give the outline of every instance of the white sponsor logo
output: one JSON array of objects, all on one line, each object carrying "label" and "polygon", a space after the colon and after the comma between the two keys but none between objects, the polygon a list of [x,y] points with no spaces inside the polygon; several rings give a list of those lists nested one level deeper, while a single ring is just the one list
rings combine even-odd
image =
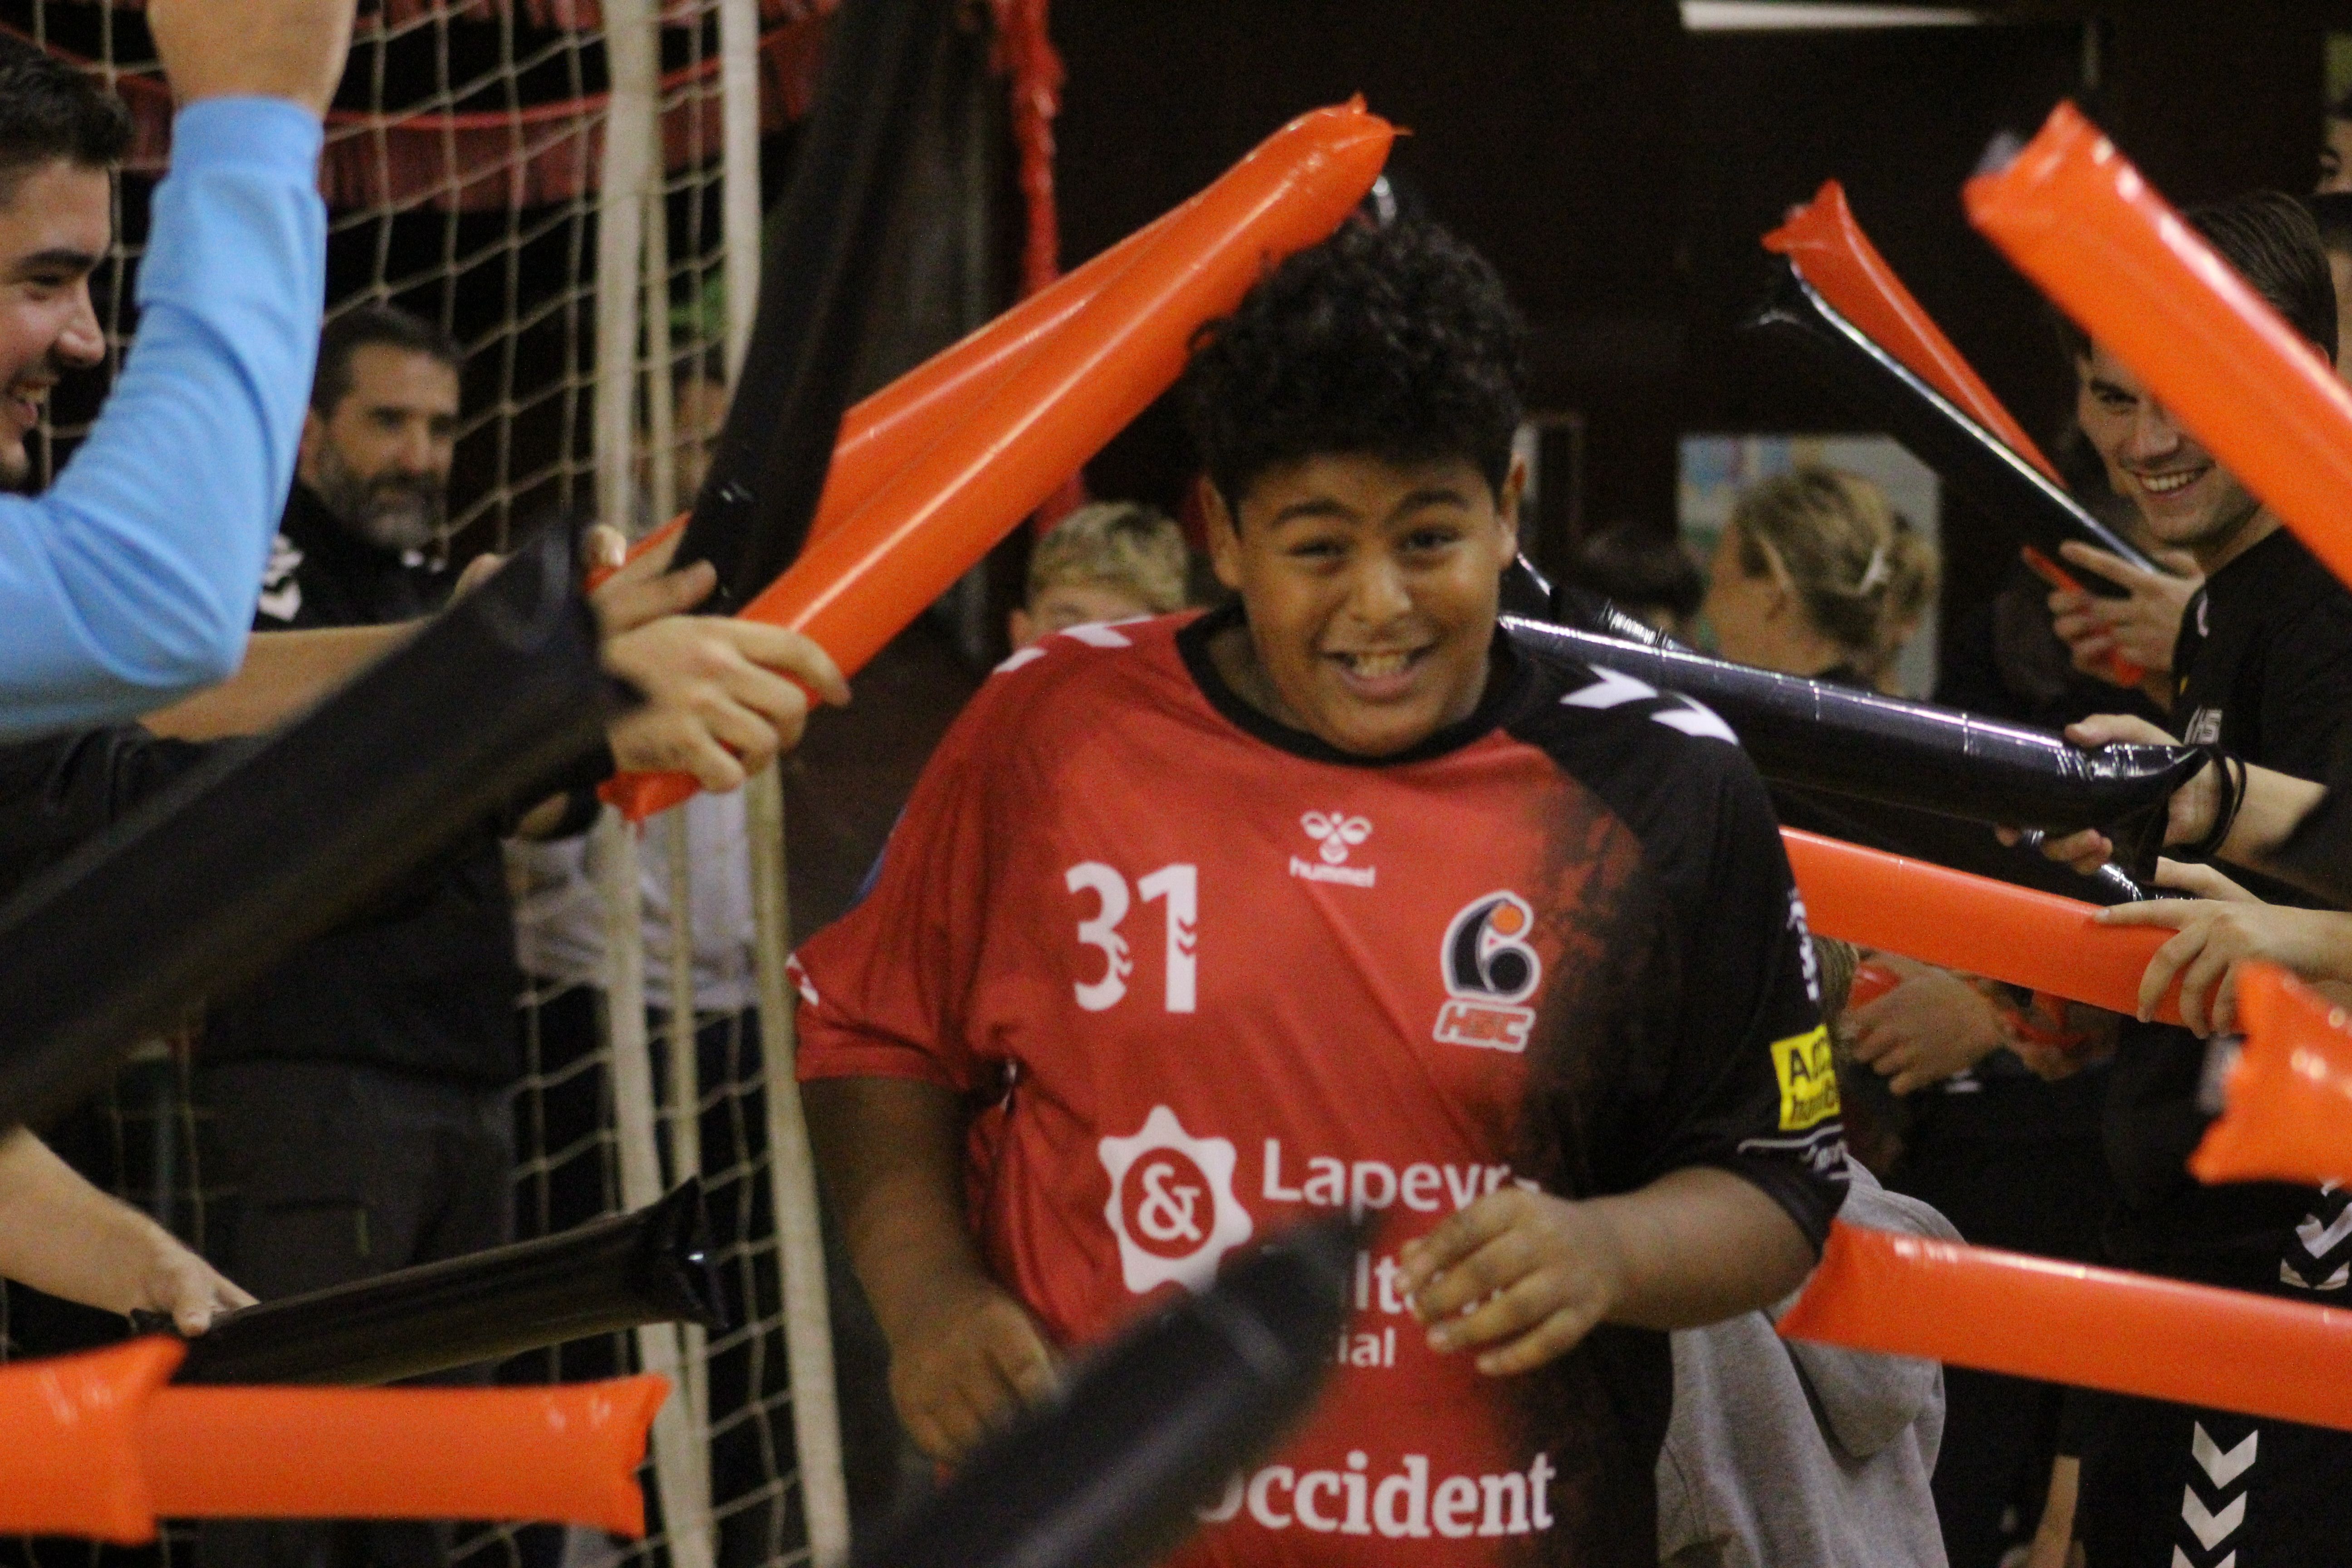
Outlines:
[{"label": "white sponsor logo", "polygon": [[1402,1539],[1503,1537],[1549,1531],[1555,1523],[1549,1490],[1557,1472],[1547,1454],[1538,1452],[1527,1470],[1491,1475],[1455,1475],[1433,1481],[1427,1455],[1401,1455],[1399,1469],[1373,1481],[1368,1455],[1360,1449],[1347,1453],[1344,1469],[1299,1470],[1280,1465],[1230,1477],[1218,1501],[1197,1515],[1205,1523],[1226,1523],[1244,1516],[1268,1531],[1298,1528],[1313,1532]]},{"label": "white sponsor logo", "polygon": [[275,535],[257,605],[259,612],[279,621],[292,622],[299,616],[302,601],[301,587],[297,574],[305,556],[282,532]]},{"label": "white sponsor logo", "polygon": [[1097,1149],[1111,1186],[1105,1215],[1118,1239],[1124,1283],[1139,1296],[1172,1280],[1196,1292],[1208,1288],[1224,1254],[1253,1236],[1254,1223],[1233,1192],[1237,1152],[1229,1139],[1191,1136],[1168,1107],[1154,1107],[1138,1133],[1127,1138],[1104,1137]]},{"label": "white sponsor logo", "polygon": [[1327,1155],[1311,1156],[1289,1173],[1297,1184],[1286,1184],[1282,1141],[1269,1137],[1265,1141],[1261,1195],[1267,1202],[1349,1209],[1352,1217],[1398,1205],[1424,1214],[1465,1209],[1478,1198],[1496,1191],[1507,1180],[1533,1191],[1534,1184],[1514,1175],[1508,1164],[1415,1163],[1402,1166],[1373,1159],[1348,1161]]},{"label": "white sponsor logo", "polygon": [[1302,830],[1318,844],[1317,859],[1312,862],[1293,855],[1289,862],[1289,874],[1303,879],[1366,888],[1376,885],[1376,868],[1348,865],[1350,851],[1369,839],[1374,828],[1367,818],[1340,812],[1308,811],[1299,819]]}]

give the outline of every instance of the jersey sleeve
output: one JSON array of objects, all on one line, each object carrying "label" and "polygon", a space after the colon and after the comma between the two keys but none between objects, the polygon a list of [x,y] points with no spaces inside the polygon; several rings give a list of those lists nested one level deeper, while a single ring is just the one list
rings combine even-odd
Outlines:
[{"label": "jersey sleeve", "polygon": [[1840,1100],[1830,1041],[1818,1006],[1818,977],[1804,914],[1769,798],[1745,755],[1724,748],[1714,777],[1712,826],[1660,857],[1666,887],[1663,919],[1641,986],[1645,1014],[1628,1110],[1634,1135],[1636,1186],[1677,1168],[1706,1164],[1727,1170],[1759,1186],[1782,1206],[1818,1249],[1843,1197],[1844,1150]]},{"label": "jersey sleeve", "polygon": [[791,966],[800,994],[798,1075],[803,1081],[843,1077],[913,1078],[964,1092],[975,1087],[982,1070],[964,1036],[964,1005],[977,973],[991,879],[988,852],[991,799],[1005,715],[986,687],[935,751],[892,834],[866,895],[847,914],[802,944]]}]

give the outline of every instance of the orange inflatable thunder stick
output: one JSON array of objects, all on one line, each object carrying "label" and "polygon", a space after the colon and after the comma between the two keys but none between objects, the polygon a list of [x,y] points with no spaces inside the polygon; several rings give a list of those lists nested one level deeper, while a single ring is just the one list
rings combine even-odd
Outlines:
[{"label": "orange inflatable thunder stick", "polygon": [[129,1543],[152,1540],[156,1516],[142,1457],[141,1417],[147,1400],[170,1378],[184,1351],[175,1340],[146,1339],[97,1352],[18,1363],[0,1369],[0,1531],[9,1534],[57,1534]]},{"label": "orange inflatable thunder stick", "polygon": [[461,1518],[575,1523],[635,1538],[644,1534],[644,1495],[635,1473],[646,1454],[647,1430],[668,1389],[667,1379],[650,1374],[583,1384],[486,1389],[167,1386],[150,1396],[142,1425],[142,1448],[155,1512],[171,1518]]},{"label": "orange inflatable thunder stick", "polygon": [[[1178,377],[1197,327],[1234,306],[1269,263],[1324,238],[1345,219],[1383,167],[1393,129],[1356,104],[1315,111],[1286,126],[1175,216],[1129,265],[982,403],[825,537],[813,542],[796,563],[743,610],[745,616],[806,632],[850,675]],[[692,780],[676,775],[625,775],[606,784],[606,795],[636,820],[691,796]]]},{"label": "orange inflatable thunder stick", "polygon": [[1991,1372],[2318,1426],[2352,1429],[2352,1311],[1974,1247],[1860,1228],[1834,1222],[1820,1267],[1779,1328],[1784,1336],[1885,1353],[1928,1358]]},{"label": "orange inflatable thunder stick", "polygon": [[[2063,485],[2056,468],[1918,303],[1857,224],[1840,183],[1831,179],[1780,227],[1763,237],[1765,248],[1786,257],[1840,313],[2053,482]],[[2109,656],[2105,673],[2117,684],[2135,688],[2144,679],[2147,671],[2118,656]],[[2082,587],[2052,563],[2047,572],[2033,561],[2041,552],[2029,550],[2027,563],[2055,587],[2080,594]]]},{"label": "orange inflatable thunder stick", "polygon": [[651,1421],[668,1388],[657,1375],[531,1389],[351,1389],[166,1386],[185,1349],[179,1342],[157,1337],[84,1354],[21,1363],[0,1370],[0,1531],[79,1536],[130,1543],[152,1540],[156,1518],[467,1518],[561,1521],[642,1536],[644,1497],[635,1478]]},{"label": "orange inflatable thunder stick", "polygon": [[[1796,830],[1783,829],[1782,836],[1811,929],[1828,936],[2135,1016],[2138,985],[2151,956],[2172,933],[2154,928],[2099,926],[2093,905]],[[2164,1000],[2157,1017],[2179,1024],[2177,987]]]},{"label": "orange inflatable thunder stick", "polygon": [[2239,970],[2238,1009],[2245,1037],[2242,1051],[2224,1081],[2225,1108],[2189,1162],[2191,1173],[2205,1183],[2284,1181],[2315,1184],[2352,1180],[2352,1030],[2346,1015],[2278,966],[2256,963]]},{"label": "orange inflatable thunder stick", "polygon": [[1782,226],[1763,237],[1766,249],[1788,257],[1810,283],[1845,318],[2054,482],[2063,482],[2051,462],[1921,307],[1859,226],[1838,181],[1825,181],[1811,203],[1797,210]]},{"label": "orange inflatable thunder stick", "polygon": [[[881,485],[919,455],[974,403],[989,395],[1115,278],[1181,212],[1182,207],[1162,216],[846,410],[808,541],[814,543],[863,505]],[[682,513],[634,543],[628,555],[633,560],[682,531],[690,513]]]},{"label": "orange inflatable thunder stick", "polygon": [[2273,510],[2340,578],[2352,583],[2352,395],[2326,362],[2208,246],[2077,110],[2063,103],[2007,170],[1970,180],[1965,200],[1973,224],[2071,317],[2134,371],[2161,402],[2245,485]]}]

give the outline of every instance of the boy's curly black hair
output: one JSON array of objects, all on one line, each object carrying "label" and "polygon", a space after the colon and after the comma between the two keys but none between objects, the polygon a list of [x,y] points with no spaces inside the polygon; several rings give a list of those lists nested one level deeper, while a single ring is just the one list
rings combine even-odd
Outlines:
[{"label": "boy's curly black hair", "polygon": [[1182,405],[1202,464],[1229,507],[1237,510],[1249,487],[1270,468],[1319,455],[1362,455],[1403,464],[1462,458],[1474,464],[1498,495],[1510,468],[1512,439],[1522,411],[1522,323],[1494,269],[1481,257],[1433,223],[1411,219],[1379,229],[1353,220],[1329,240],[1290,257],[1253,289],[1233,315],[1207,325],[1197,337],[1181,387]]}]

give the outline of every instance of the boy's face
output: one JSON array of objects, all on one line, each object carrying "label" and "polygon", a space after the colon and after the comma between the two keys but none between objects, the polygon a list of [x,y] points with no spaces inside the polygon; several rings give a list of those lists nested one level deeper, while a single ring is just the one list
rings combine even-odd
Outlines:
[{"label": "boy's face", "polygon": [[2111,488],[2137,506],[2148,534],[2161,545],[2190,552],[2209,574],[2260,536],[2248,529],[2261,511],[2261,503],[2155,400],[2143,383],[2116,357],[2095,343],[2088,355],[2078,359],[2078,423],[2103,460]]},{"label": "boy's face", "polygon": [[1517,551],[1517,507],[1526,475],[1515,466],[1498,499],[1475,464],[1461,458],[1402,466],[1368,456],[1323,455],[1266,471],[1241,497],[1236,516],[1212,488],[1210,537],[1217,576],[1243,598],[1260,689],[1251,695],[1281,720],[1354,755],[1384,756],[1406,750],[1475,710],[1485,689],[1502,573]]},{"label": "boy's face", "polygon": [[1151,606],[1116,584],[1079,581],[1050,584],[1028,605],[1011,611],[1010,638],[1015,651],[1074,626],[1129,619],[1155,614]]}]

